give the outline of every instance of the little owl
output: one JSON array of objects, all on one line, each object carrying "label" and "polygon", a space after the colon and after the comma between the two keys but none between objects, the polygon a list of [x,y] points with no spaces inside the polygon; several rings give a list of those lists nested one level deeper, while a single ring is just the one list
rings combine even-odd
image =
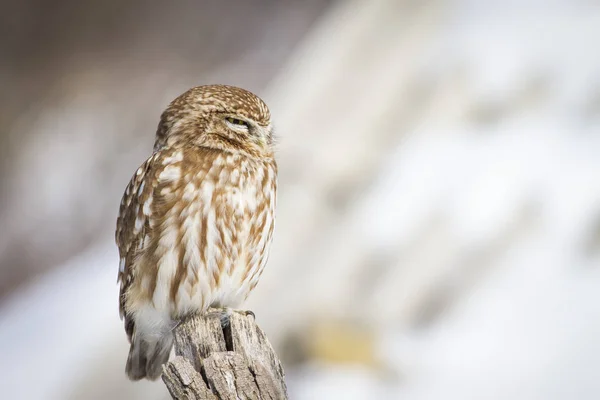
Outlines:
[{"label": "little owl", "polygon": [[189,314],[205,312],[209,307],[235,308],[239,306],[256,286],[266,263],[273,234],[277,168],[274,156],[270,112],[262,100],[248,91],[233,86],[212,85],[192,88],[172,101],[162,115],[157,129],[153,153],[134,174],[122,198],[117,222],[116,239],[119,250],[120,313],[131,345],[126,365],[126,373],[131,380],[159,378],[163,364],[168,360],[173,340],[172,331],[180,319]]}]

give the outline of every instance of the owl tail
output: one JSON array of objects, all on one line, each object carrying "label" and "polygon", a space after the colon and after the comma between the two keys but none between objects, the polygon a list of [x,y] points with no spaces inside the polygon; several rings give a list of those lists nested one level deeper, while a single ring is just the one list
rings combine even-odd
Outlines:
[{"label": "owl tail", "polygon": [[126,365],[126,372],[129,378],[134,381],[144,379],[155,380],[161,376],[162,372],[162,365],[168,361],[173,342],[173,334],[168,334],[155,341],[149,341],[140,338],[132,341]]}]

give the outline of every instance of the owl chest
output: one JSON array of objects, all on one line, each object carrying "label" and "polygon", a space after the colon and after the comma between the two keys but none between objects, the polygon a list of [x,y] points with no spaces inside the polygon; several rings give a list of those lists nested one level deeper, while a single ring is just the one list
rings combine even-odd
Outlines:
[{"label": "owl chest", "polygon": [[[269,191],[263,187],[263,170],[246,171],[231,170],[228,174],[222,174],[218,181],[205,181],[199,184],[193,200],[182,213],[187,219],[195,222],[187,224],[189,229],[195,230],[191,236],[198,236],[199,240],[188,245],[197,246],[201,262],[207,269],[218,272],[219,276],[234,275],[243,278],[246,269],[255,267],[258,261],[272,223],[272,207]],[[186,253],[194,250],[186,249]]]},{"label": "owl chest", "polygon": [[275,202],[274,172],[267,169],[250,170],[223,168],[198,177],[187,177],[185,181],[173,195],[176,200],[166,213],[163,222],[157,225],[160,229],[153,232],[160,232],[154,254],[157,260],[158,286],[165,297],[169,294],[180,312],[213,304],[231,305],[238,304],[245,298],[255,285],[265,264],[271,240]]},{"label": "owl chest", "polygon": [[269,197],[261,187],[259,181],[251,175],[236,185],[227,185],[203,188],[196,208],[198,213],[193,219],[201,222],[195,226],[201,240],[190,245],[197,246],[200,258],[198,276],[200,281],[210,282],[211,294],[205,298],[212,304],[239,304],[247,295],[251,289],[251,279],[262,267],[269,244],[272,221]]},{"label": "owl chest", "polygon": [[[215,233],[212,237],[211,244],[219,247],[224,256],[234,256],[234,250],[242,251],[249,243],[252,233],[261,222],[260,210],[264,208],[264,197],[261,191],[256,187],[256,183],[250,180],[241,185],[227,185],[221,189],[215,188],[208,207],[203,207],[203,215],[207,224],[204,228]],[[203,201],[209,200],[205,198]]]}]

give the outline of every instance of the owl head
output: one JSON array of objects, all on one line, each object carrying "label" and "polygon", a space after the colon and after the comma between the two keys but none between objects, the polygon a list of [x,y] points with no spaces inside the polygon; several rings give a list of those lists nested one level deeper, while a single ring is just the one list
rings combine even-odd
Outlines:
[{"label": "owl head", "polygon": [[165,147],[189,145],[197,145],[225,150],[237,151],[245,151],[253,154],[262,155],[272,153],[273,138],[270,112],[267,106],[259,97],[248,91],[237,87],[224,85],[205,85],[190,89],[173,100],[162,114],[156,134],[155,151]]}]

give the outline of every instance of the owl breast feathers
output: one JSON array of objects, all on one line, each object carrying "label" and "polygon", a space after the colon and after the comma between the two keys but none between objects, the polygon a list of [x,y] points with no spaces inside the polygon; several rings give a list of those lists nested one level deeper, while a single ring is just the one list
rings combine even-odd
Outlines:
[{"label": "owl breast feathers", "polygon": [[125,370],[131,379],[156,379],[162,371],[162,364],[167,361],[172,345],[172,331],[179,319],[188,314],[205,311],[209,307],[238,307],[257,284],[266,263],[273,234],[277,169],[273,154],[270,115],[267,107],[258,97],[242,89],[229,86],[214,85],[194,88],[175,99],[163,114],[157,132],[154,152],[134,174],[123,196],[117,223],[116,239],[121,257],[119,270],[120,292],[120,311],[131,346]]}]

